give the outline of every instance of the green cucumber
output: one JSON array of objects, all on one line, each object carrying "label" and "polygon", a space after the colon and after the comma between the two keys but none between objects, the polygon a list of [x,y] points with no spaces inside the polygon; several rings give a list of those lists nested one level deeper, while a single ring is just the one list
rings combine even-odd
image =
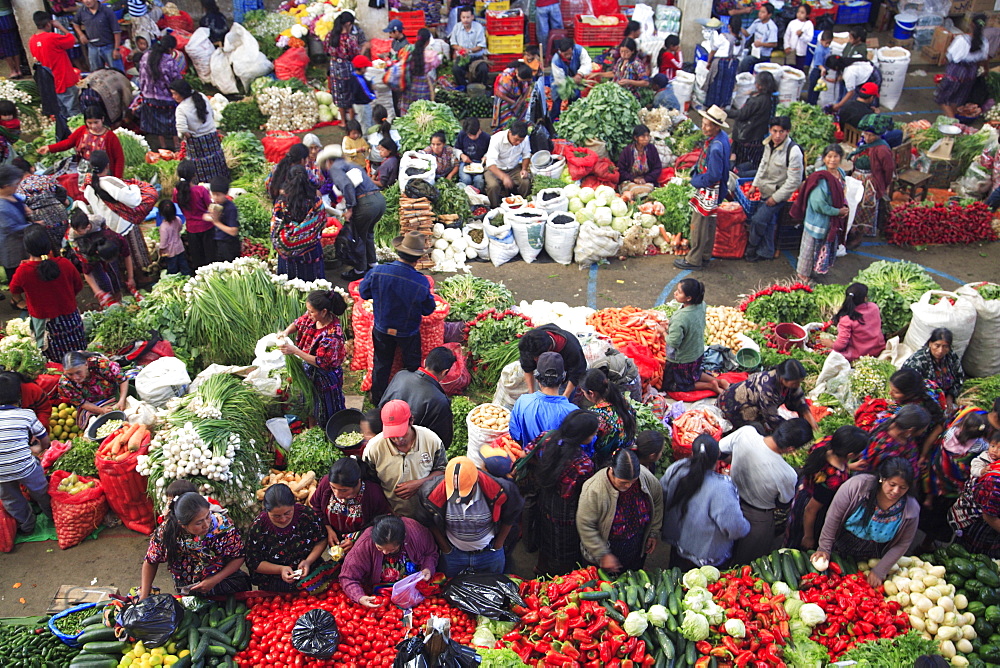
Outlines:
[{"label": "green cucumber", "polygon": [[103,625],[103,608],[100,608],[100,612],[98,612],[82,620],[80,624],[81,627],[85,627],[97,624],[99,623]]},{"label": "green cucumber", "polygon": [[197,645],[196,649],[192,651],[192,661],[197,664],[204,660],[209,644],[209,639],[207,635],[202,635]]},{"label": "green cucumber", "polygon": [[78,644],[81,646],[91,642],[101,642],[99,641],[112,642],[117,640],[113,629],[103,626],[97,627],[96,625],[92,628],[86,628],[80,636],[76,639]]},{"label": "green cucumber", "polygon": [[90,654],[108,654],[123,653],[127,651],[128,643],[121,641],[94,641],[83,644],[83,651]]},{"label": "green cucumber", "polygon": [[666,657],[668,661],[673,661],[675,657],[675,647],[666,634],[662,629],[656,628],[654,632],[656,640]]},{"label": "green cucumber", "polygon": [[211,639],[220,643],[232,644],[232,638],[218,629],[209,627],[199,627],[198,631]]},{"label": "green cucumber", "polygon": [[783,560],[783,569],[784,581],[793,589],[799,589],[799,576],[796,568],[795,559],[790,555],[784,555]]},{"label": "green cucumber", "polygon": [[656,599],[656,590],[651,584],[647,584],[645,587],[644,597],[643,601],[644,605],[643,607],[646,609],[653,605]]},{"label": "green cucumber", "polygon": [[694,666],[698,659],[698,652],[694,642],[689,642],[686,647],[686,655],[685,657],[687,662],[690,666]]},{"label": "green cucumber", "polygon": [[678,617],[681,611],[681,592],[680,588],[675,588],[671,593],[668,600],[668,609],[671,615]]},{"label": "green cucumber", "polygon": [[793,559],[797,573],[802,574],[808,572],[808,568],[807,561],[804,554],[799,549],[786,549],[786,553],[790,553]]},{"label": "green cucumber", "polygon": [[[611,597],[611,592],[605,591],[593,591],[589,592],[583,592],[579,594],[579,600],[584,601],[592,601],[609,600]],[[220,631],[222,628],[220,625]]]}]

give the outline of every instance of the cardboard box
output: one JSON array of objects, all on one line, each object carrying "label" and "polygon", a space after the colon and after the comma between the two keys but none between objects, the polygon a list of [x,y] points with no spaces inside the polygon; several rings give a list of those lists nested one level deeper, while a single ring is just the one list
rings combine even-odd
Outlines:
[{"label": "cardboard box", "polygon": [[107,601],[112,595],[119,595],[119,589],[115,587],[107,587],[76,585],[62,585],[59,589],[50,603],[46,612],[50,615],[84,603],[98,603]]},{"label": "cardboard box", "polygon": [[941,26],[935,28],[934,34],[930,45],[923,47],[922,54],[934,63],[940,66],[944,65],[946,61],[946,52],[956,34]]},{"label": "cardboard box", "polygon": [[974,13],[983,13],[1000,12],[1000,0],[971,0],[971,7],[970,11]]},{"label": "cardboard box", "polygon": [[889,46],[893,47],[897,47],[904,48],[910,51],[914,50],[913,49],[914,43],[913,37],[905,40],[901,40],[894,38],[889,38]]}]

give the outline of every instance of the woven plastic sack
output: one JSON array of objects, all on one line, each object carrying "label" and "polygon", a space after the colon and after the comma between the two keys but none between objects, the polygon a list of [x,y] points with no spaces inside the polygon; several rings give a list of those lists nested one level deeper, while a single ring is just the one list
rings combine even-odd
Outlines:
[{"label": "woven plastic sack", "polygon": [[261,141],[264,148],[264,154],[266,159],[270,162],[277,163],[282,159],[289,149],[300,141],[298,137],[290,132],[280,131],[268,132]]},{"label": "woven plastic sack", "polygon": [[[467,442],[468,444],[467,456],[475,462],[478,467],[482,468],[484,464],[482,457],[480,453],[482,447],[491,443],[499,436],[505,432],[501,430],[487,429],[474,424],[470,418],[472,410],[466,417],[466,422],[468,438]],[[498,404],[490,404],[499,407],[503,407]]]},{"label": "woven plastic sack", "polygon": [[691,446],[696,437],[702,434],[707,434],[718,440],[722,437],[722,428],[719,418],[711,411],[706,408],[688,410],[672,422],[673,433],[672,440],[674,460],[691,456]]},{"label": "woven plastic sack", "polygon": [[[439,381],[442,388],[446,395],[453,396],[460,394],[471,382],[471,374],[468,369],[466,357],[459,343],[444,343],[443,345],[454,353],[456,360],[454,364]],[[452,323],[444,323],[447,325]]]},{"label": "woven plastic sack", "polygon": [[[953,333],[953,342],[952,349],[959,358],[963,356],[975,329],[977,313],[973,300],[967,296],[945,291],[930,290],[924,293],[919,300],[910,306],[913,316],[906,333],[903,343],[909,349],[915,351],[925,345],[932,331],[937,328],[948,328]],[[931,299],[936,296],[940,298],[937,304],[932,304]]]},{"label": "woven plastic sack", "polygon": [[17,529],[17,522],[5,509],[0,502],[0,552],[4,553],[11,552],[14,548]]},{"label": "woven plastic sack", "polygon": [[351,360],[351,371],[362,371],[371,368],[373,363],[373,347],[372,332],[374,324],[374,315],[370,304],[364,300],[356,298],[352,310],[352,323],[354,335],[354,353]]},{"label": "woven plastic sack", "polygon": [[274,71],[275,75],[278,80],[288,80],[294,78],[301,80],[305,84],[309,84],[306,75],[306,70],[309,63],[309,58],[308,53],[305,47],[294,47],[289,49],[274,61]]},{"label": "woven plastic sack", "polygon": [[[436,310],[431,315],[422,317],[420,331],[421,343],[421,359],[425,358],[433,348],[444,345],[445,320],[451,306],[435,294]],[[402,352],[397,348],[390,374],[390,380],[402,367]],[[371,388],[372,374],[370,365],[361,385],[362,390],[367,391]],[[433,289],[433,282],[430,287]]]},{"label": "woven plastic sack", "polygon": [[505,214],[505,219],[510,221],[515,240],[522,258],[525,262],[530,263],[534,262],[543,250],[546,219],[546,214],[542,209],[534,208]]},{"label": "woven plastic sack", "polygon": [[499,266],[514,259],[518,255],[519,251],[512,229],[511,225],[506,222],[502,225],[494,226],[491,221],[498,215],[504,213],[499,209],[494,209],[488,213],[484,219],[484,232],[489,241],[489,251],[490,259],[494,266]]},{"label": "woven plastic sack", "polygon": [[744,255],[748,241],[748,232],[745,224],[746,214],[738,203],[723,202],[717,210],[717,231],[712,255],[717,258],[730,259],[741,259]]},{"label": "woven plastic sack", "polygon": [[955,293],[971,299],[976,309],[976,318],[975,327],[962,361],[966,374],[973,377],[983,377],[1000,374],[1000,299],[985,300],[972,283],[959,288]]},{"label": "woven plastic sack", "polygon": [[81,543],[101,524],[108,510],[108,505],[104,490],[97,478],[78,476],[83,483],[96,482],[95,486],[75,494],[69,494],[58,489],[59,484],[72,474],[65,471],[56,471],[50,476],[48,492],[51,500],[54,524],[60,549],[67,549]]},{"label": "woven plastic sack", "polygon": [[96,465],[101,483],[111,510],[119,517],[127,528],[145,535],[150,535],[157,526],[152,501],[147,492],[147,478],[136,471],[137,458],[141,454],[146,454],[148,450],[148,435],[147,442],[135,452],[129,452],[123,461],[107,460],[101,457],[96,458]]},{"label": "woven plastic sack", "polygon": [[544,244],[546,252],[553,261],[565,265],[571,264],[573,260],[573,253],[579,233],[580,225],[571,214],[560,212],[552,212],[546,223]]}]

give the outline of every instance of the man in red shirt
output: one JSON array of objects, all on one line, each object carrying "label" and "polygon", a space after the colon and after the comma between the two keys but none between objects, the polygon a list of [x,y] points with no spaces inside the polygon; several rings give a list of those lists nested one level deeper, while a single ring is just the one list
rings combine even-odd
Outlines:
[{"label": "man in red shirt", "polygon": [[50,15],[42,11],[34,12],[33,19],[39,32],[32,36],[29,42],[29,46],[32,56],[42,65],[49,68],[52,72],[61,115],[65,121],[79,112],[77,83],[80,78],[80,71],[74,68],[67,53],[76,45],[76,37],[67,31],[65,27],[57,21],[53,21]]}]

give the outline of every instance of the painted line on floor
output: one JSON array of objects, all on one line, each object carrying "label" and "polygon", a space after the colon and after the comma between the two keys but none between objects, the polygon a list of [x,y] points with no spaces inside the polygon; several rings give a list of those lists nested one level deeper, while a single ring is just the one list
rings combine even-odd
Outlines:
[{"label": "painted line on floor", "polygon": [[587,301],[588,307],[596,310],[597,306],[597,281],[599,264],[593,262],[590,267],[589,272],[587,291]]},{"label": "painted line on floor", "polygon": [[936,90],[938,86],[915,86],[913,87],[906,87],[903,89],[904,91],[915,90]]},{"label": "painted line on floor", "polygon": [[[946,279],[955,283],[960,286],[965,284],[967,282],[948,274],[923,265],[919,265],[924,270],[929,273]],[[892,262],[899,262],[905,259],[878,255],[857,251],[852,251],[855,255],[880,260],[884,260]]]},{"label": "painted line on floor", "polygon": [[883,242],[877,241],[875,242],[865,242],[861,243],[862,248],[863,247],[870,247],[883,246],[887,245],[887,242]]},{"label": "painted line on floor", "polygon": [[679,282],[692,273],[690,270],[682,270],[664,287],[656,301],[654,306],[659,306],[665,304],[669,298],[673,290]]},{"label": "painted line on floor", "polygon": [[793,270],[797,270],[797,256],[792,255],[791,251],[787,250],[782,250],[782,254],[790,264]]}]

